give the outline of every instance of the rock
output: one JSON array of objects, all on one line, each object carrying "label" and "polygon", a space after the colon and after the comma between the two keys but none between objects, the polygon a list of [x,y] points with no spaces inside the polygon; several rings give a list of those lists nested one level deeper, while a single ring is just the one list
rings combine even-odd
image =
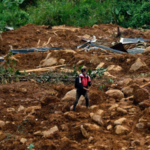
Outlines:
[{"label": "rock", "polygon": [[27,142],[27,139],[23,138],[21,138],[20,141],[23,145],[24,144]]},{"label": "rock", "polygon": [[99,107],[99,105],[93,105],[89,108],[92,110],[98,109]]},{"label": "rock", "polygon": [[101,127],[95,124],[86,123],[84,124],[87,128],[88,126],[88,129],[92,131],[95,130],[99,130],[100,128]]},{"label": "rock", "polygon": [[150,46],[146,48],[143,52],[143,54],[149,53],[150,51]]},{"label": "rock", "polygon": [[108,125],[107,128],[107,130],[112,130],[112,125]]},{"label": "rock", "polygon": [[43,132],[41,131],[37,131],[33,133],[35,134],[33,135],[38,136],[43,136]]},{"label": "rock", "polygon": [[45,96],[40,99],[41,105],[43,107],[48,105],[48,104],[60,101],[60,99],[58,97],[54,96]]},{"label": "rock", "polygon": [[16,110],[13,108],[7,108],[7,112],[14,112]]},{"label": "rock", "polygon": [[24,106],[20,105],[18,109],[18,113],[20,111],[23,111],[25,109]]},{"label": "rock", "polygon": [[109,72],[110,71],[118,71],[116,72],[122,71],[122,67],[115,65],[111,65],[107,68]]},{"label": "rock", "polygon": [[136,123],[136,128],[141,129],[145,128],[144,127],[144,124],[142,123],[138,123],[137,125]]},{"label": "rock", "polygon": [[127,110],[123,109],[124,108],[117,107],[117,111],[123,113],[123,114],[127,114]]},{"label": "rock", "polygon": [[27,89],[25,88],[20,88],[19,91],[23,93],[27,93]]},{"label": "rock", "polygon": [[111,111],[115,109],[120,105],[117,104],[112,105],[108,110]]},{"label": "rock", "polygon": [[24,109],[24,115],[29,114],[31,115],[32,114],[36,111],[34,110],[38,110],[41,109],[41,106],[32,106],[30,107],[26,107],[28,108]]},{"label": "rock", "polygon": [[116,125],[121,125],[125,120],[126,122],[126,118],[121,118],[117,120],[113,123]]},{"label": "rock", "polygon": [[135,145],[139,146],[140,145],[140,141],[138,140],[134,140],[136,141],[133,141]]},{"label": "rock", "polygon": [[0,141],[4,140],[7,136],[6,135],[6,134],[1,131],[0,132]]},{"label": "rock", "polygon": [[131,96],[133,94],[133,90],[135,90],[129,86],[122,88],[122,92],[127,96]]},{"label": "rock", "polygon": [[108,94],[108,96],[116,99],[120,99],[124,98],[124,95],[120,90],[114,89],[110,90],[107,90],[109,91],[105,92],[107,96]]},{"label": "rock", "polygon": [[[62,101],[70,101],[70,99],[73,103],[75,101],[76,97],[76,89],[74,89],[70,91],[66,93],[66,94],[62,99]],[[81,96],[79,100],[78,105],[81,105],[85,103],[85,99],[84,96]]]},{"label": "rock", "polygon": [[150,107],[150,103],[149,100],[144,100],[144,101],[139,103],[139,107],[143,110],[143,109],[148,108]]},{"label": "rock", "polygon": [[112,75],[107,71],[105,73],[104,71],[104,76],[109,76],[107,77],[114,78],[115,80],[116,77]]},{"label": "rock", "polygon": [[146,67],[146,64],[143,62],[142,62],[140,58],[137,58],[137,59],[134,64],[133,63],[129,71],[136,71],[142,67]]},{"label": "rock", "polygon": [[89,136],[88,132],[87,132],[83,126],[84,125],[81,125],[81,129],[82,135],[86,138],[90,137]]},{"label": "rock", "polygon": [[79,60],[76,65],[78,65],[82,64],[83,61],[84,63],[84,60]]},{"label": "rock", "polygon": [[150,145],[146,148],[150,149]]},{"label": "rock", "polygon": [[94,139],[91,135],[88,140],[88,141],[90,144],[92,140],[93,142],[93,138]]},{"label": "rock", "polygon": [[64,131],[68,131],[68,127],[64,124],[62,126],[61,124],[61,129]]},{"label": "rock", "polygon": [[46,67],[56,65],[57,63],[57,59],[52,57],[45,59],[40,62],[40,66],[42,67]]},{"label": "rock", "polygon": [[96,69],[101,68],[103,67],[105,63],[103,62],[101,62],[96,68]]},{"label": "rock", "polygon": [[100,109],[96,111],[96,115],[97,114],[101,116],[102,116],[104,112],[104,111]]},{"label": "rock", "polygon": [[135,87],[137,88],[134,88],[134,99],[133,104],[138,104],[143,101],[146,100],[150,99],[149,98],[149,93],[145,90],[139,87]]},{"label": "rock", "polygon": [[0,127],[3,127],[5,124],[5,122],[1,120],[0,121]]},{"label": "rock", "polygon": [[32,79],[29,80],[33,83],[36,83],[36,80]]},{"label": "rock", "polygon": [[124,85],[128,85],[131,81],[134,81],[130,78],[128,78],[124,80],[123,83]]},{"label": "rock", "polygon": [[52,127],[50,130],[44,131],[43,132],[43,137],[44,137],[48,138],[49,137],[56,132],[60,131],[59,130],[57,126]]},{"label": "rock", "polygon": [[60,59],[59,62],[59,64],[63,65],[65,63],[65,59]]},{"label": "rock", "polygon": [[123,134],[127,132],[129,132],[129,130],[125,127],[121,125],[117,125],[115,128],[115,133],[118,134]]},{"label": "rock", "polygon": [[91,119],[100,125],[103,126],[104,124],[100,115],[92,113],[90,113],[90,115]]},{"label": "rock", "polygon": [[64,112],[64,115],[67,119],[72,120],[76,120],[77,118],[75,114],[70,112],[66,112],[65,114]]},{"label": "rock", "polygon": [[126,62],[129,63],[130,63],[131,59],[127,59]]}]

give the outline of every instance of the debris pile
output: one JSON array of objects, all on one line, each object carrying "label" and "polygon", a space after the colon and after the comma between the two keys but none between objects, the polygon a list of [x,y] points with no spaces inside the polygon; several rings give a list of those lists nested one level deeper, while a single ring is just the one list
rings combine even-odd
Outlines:
[{"label": "debris pile", "polygon": [[[11,60],[17,60],[14,68],[19,69],[21,73],[25,71],[30,75],[37,72],[43,78],[43,72],[54,74],[57,80],[58,76],[62,76],[67,82],[62,83],[63,79],[56,82],[45,83],[39,82],[37,76],[27,81],[13,82],[5,84],[1,84],[0,89],[0,149],[17,149],[22,150],[27,149],[34,149],[39,150],[43,149],[64,150],[76,149],[88,150],[86,149],[125,150],[131,149],[140,150],[146,150],[150,149],[150,138],[149,134],[150,122],[149,113],[150,115],[150,89],[149,68],[150,64],[149,55],[149,41],[150,39],[148,31],[144,32],[133,29],[127,29],[120,27],[121,33],[124,34],[124,39],[121,40],[122,44],[119,44],[120,40],[117,34],[117,25],[96,25],[92,27],[78,28],[62,26],[56,27],[49,29],[45,26],[38,26],[30,24],[16,30],[8,31],[2,33],[2,41],[0,38],[0,53],[2,56],[7,54],[11,46],[15,49],[24,49],[24,53],[18,53],[12,56]],[[71,72],[79,73],[80,66],[86,66],[91,72],[91,77],[94,73],[92,80],[92,86],[89,91],[89,99],[90,107],[86,109],[84,97],[81,97],[76,108],[76,112],[72,112],[72,106],[76,97],[76,90],[74,87],[74,83],[69,80]],[[142,50],[144,49],[143,53],[129,53],[130,49],[137,48],[138,41],[143,42]],[[43,47],[49,48],[42,52],[36,51],[28,53],[28,48],[40,48]],[[102,68],[106,68],[103,76],[100,72]],[[6,59],[6,55],[0,59]],[[47,73],[45,77],[51,77]],[[74,81],[75,77],[71,76],[73,80]],[[135,37],[141,37],[136,40]]]}]

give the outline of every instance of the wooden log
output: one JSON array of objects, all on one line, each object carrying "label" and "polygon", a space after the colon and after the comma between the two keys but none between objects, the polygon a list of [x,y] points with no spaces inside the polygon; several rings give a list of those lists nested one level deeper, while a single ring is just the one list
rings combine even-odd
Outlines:
[{"label": "wooden log", "polygon": [[[62,65],[60,65],[49,67],[42,68],[34,69],[25,70],[27,73],[32,72],[39,72],[50,71],[48,70],[53,69],[61,67],[66,66],[66,64]],[[19,72],[24,73],[24,70],[21,70],[23,71],[21,71]]]}]

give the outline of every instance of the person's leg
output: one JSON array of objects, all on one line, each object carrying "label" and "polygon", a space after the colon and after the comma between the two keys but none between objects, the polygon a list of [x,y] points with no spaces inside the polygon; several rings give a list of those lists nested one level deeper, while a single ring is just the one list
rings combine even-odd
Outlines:
[{"label": "person's leg", "polygon": [[89,101],[88,92],[85,93],[86,106],[88,109],[89,105]]},{"label": "person's leg", "polygon": [[73,110],[74,112],[76,107],[76,106],[78,102],[81,95],[79,92],[76,92],[76,99],[74,103]]}]

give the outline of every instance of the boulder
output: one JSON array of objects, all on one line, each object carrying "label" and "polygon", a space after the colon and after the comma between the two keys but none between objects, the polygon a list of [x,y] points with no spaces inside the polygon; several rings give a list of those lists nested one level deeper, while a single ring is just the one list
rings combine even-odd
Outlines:
[{"label": "boulder", "polygon": [[113,126],[112,128],[112,125],[108,125],[107,128],[107,130],[112,130]]},{"label": "boulder", "polygon": [[108,69],[107,67],[108,71],[116,71],[117,72],[122,71],[122,67],[115,65],[110,65],[109,67],[108,65]]},{"label": "boulder", "polygon": [[107,96],[108,94],[108,96],[116,99],[120,99],[124,98],[124,95],[120,90],[114,89],[110,90],[109,90],[105,92]]},{"label": "boulder", "polygon": [[128,86],[123,88],[122,87],[122,92],[127,96],[131,96],[133,94],[133,90],[134,90],[132,87]]},{"label": "boulder", "polygon": [[52,127],[50,130],[44,131],[43,132],[43,137],[46,137],[47,138],[54,134],[54,133],[59,131],[58,127],[56,126]]},{"label": "boulder", "polygon": [[150,51],[150,46],[146,48],[143,52],[143,54],[149,53]]},{"label": "boulder", "polygon": [[125,114],[127,114],[127,110],[126,110],[122,108],[118,107],[117,110],[119,112]]},{"label": "boulder", "polygon": [[58,64],[57,63],[57,59],[52,57],[45,59],[40,62],[40,66],[42,67],[46,67],[54,65]]},{"label": "boulder", "polygon": [[124,85],[128,85],[131,81],[134,81],[130,78],[128,78],[124,80],[123,83]]},{"label": "boulder", "polygon": [[67,119],[72,120],[76,120],[77,118],[75,114],[71,112],[67,112],[65,113],[64,114],[64,115]]},{"label": "boulder", "polygon": [[28,114],[32,114],[36,111],[34,110],[37,110],[41,109],[41,106],[33,106],[29,107],[28,106],[25,110],[24,108],[24,115]]},{"label": "boulder", "polygon": [[23,111],[25,109],[24,106],[20,105],[18,109],[18,113],[20,111]]},{"label": "boulder", "polygon": [[144,127],[144,123],[137,123],[136,126],[136,128],[141,129],[145,128]]},{"label": "boulder", "polygon": [[13,108],[7,108],[7,112],[14,112],[16,110]]},{"label": "boulder", "polygon": [[102,117],[100,115],[92,113],[90,113],[90,116],[92,120],[102,126],[104,125],[103,120],[102,122]]},{"label": "boulder", "polygon": [[111,111],[115,109],[120,105],[117,104],[112,105],[111,108],[110,106],[108,110]]},{"label": "boulder", "polygon": [[103,62],[101,62],[96,68],[96,69],[101,68],[103,67],[105,63]]},{"label": "boulder", "polygon": [[0,141],[4,140],[7,136],[6,135],[6,134],[2,132],[1,134],[0,132]]},{"label": "boulder", "polygon": [[82,124],[81,127],[81,132],[84,137],[87,138],[89,137],[89,134],[88,133],[83,126]]},{"label": "boulder", "polygon": [[107,71],[103,73],[105,74],[103,75],[110,77],[110,78],[114,78],[115,80],[116,77],[112,75]]},{"label": "boulder", "polygon": [[115,133],[118,134],[123,134],[127,132],[130,132],[128,131],[130,130],[125,127],[121,125],[117,125],[115,128]]},{"label": "boulder", "polygon": [[60,99],[58,97],[54,96],[45,96],[40,99],[41,104],[42,108],[43,106],[47,106],[48,104],[58,102]]},{"label": "boulder", "polygon": [[84,60],[83,60],[79,60],[76,65],[81,65],[83,61],[84,63]]},{"label": "boulder", "polygon": [[23,145],[24,144],[27,142],[27,139],[23,138],[21,138],[20,141]]},{"label": "boulder", "polygon": [[92,140],[93,142],[93,138],[94,139],[91,135],[88,140],[89,144]]},{"label": "boulder", "polygon": [[142,60],[139,58],[138,57],[134,64],[132,64],[129,71],[136,71],[141,68],[144,67],[146,67],[146,65],[143,61],[142,63]]},{"label": "boulder", "polygon": [[65,59],[60,59],[59,62],[59,64],[63,65],[65,63]]},{"label": "boulder", "polygon": [[[66,94],[62,99],[62,101],[70,101],[71,99],[72,102],[75,101],[76,97],[76,89],[74,89],[70,91],[66,93]],[[81,105],[85,103],[85,99],[84,96],[81,96],[79,100],[78,105]]]},{"label": "boulder", "polygon": [[33,133],[35,134],[33,135],[38,136],[43,136],[43,132],[41,131],[37,131]]},{"label": "boulder", "polygon": [[104,111],[100,109],[96,111],[96,114],[102,116],[104,112]]},{"label": "boulder", "polygon": [[139,104],[141,102],[145,100],[148,100],[149,98],[149,93],[145,90],[144,89],[137,86],[135,87],[134,88],[134,93],[133,91],[134,95],[134,99],[133,103],[135,104]]},{"label": "boulder", "polygon": [[5,122],[1,120],[0,121],[0,127],[3,127],[5,124]]},{"label": "boulder", "polygon": [[27,93],[27,89],[25,88],[19,88],[19,91],[23,93]]},{"label": "boulder", "polygon": [[126,122],[126,118],[121,118],[117,120],[113,123],[116,125],[121,125],[125,120]]},{"label": "boulder", "polygon": [[93,105],[89,108],[92,110],[98,109],[99,107],[99,105]]},{"label": "boulder", "polygon": [[100,128],[101,127],[95,124],[86,123],[84,124],[89,130],[93,131],[94,130],[99,130]]}]

